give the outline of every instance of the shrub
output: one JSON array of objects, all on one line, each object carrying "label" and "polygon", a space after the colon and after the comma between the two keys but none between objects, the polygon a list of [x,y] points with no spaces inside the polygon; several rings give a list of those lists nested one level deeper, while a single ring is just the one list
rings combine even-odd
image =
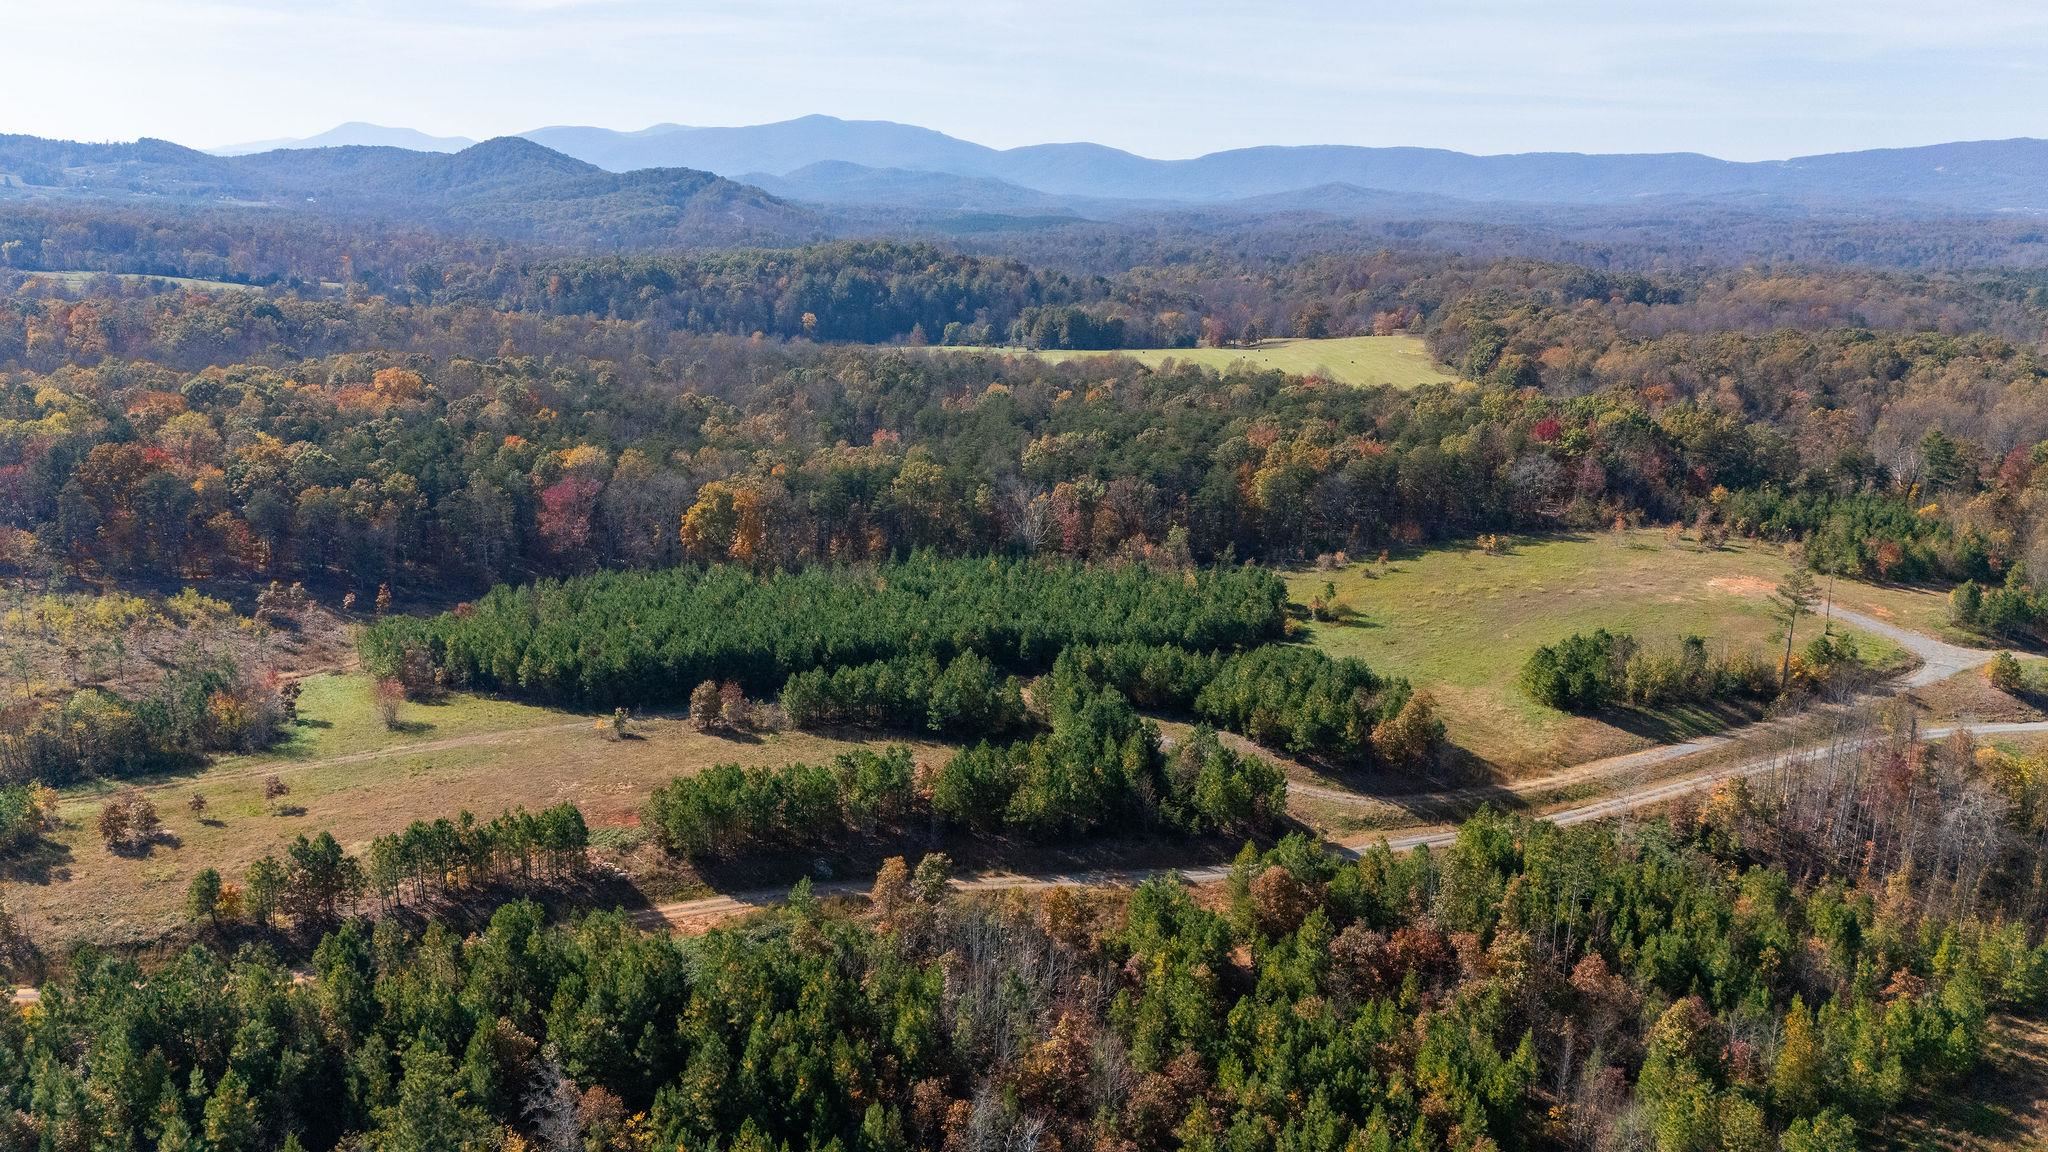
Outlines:
[{"label": "shrub", "polygon": [[2014,694],[2023,689],[2025,680],[2023,670],[2017,659],[2008,651],[1999,651],[1986,667],[1986,677],[1992,686],[2005,693]]},{"label": "shrub", "polygon": [[164,833],[159,815],[147,796],[137,791],[129,791],[108,801],[102,806],[96,822],[98,832],[107,848],[117,852],[139,852],[151,847]]},{"label": "shrub", "polygon": [[15,852],[35,842],[48,827],[54,816],[56,796],[53,792],[37,784],[20,784],[0,787],[0,854]]},{"label": "shrub", "polygon": [[1411,692],[1394,716],[1377,724],[1372,732],[1372,742],[1375,753],[1388,763],[1412,767],[1424,767],[1434,764],[1442,749],[1445,737],[1445,725],[1439,717],[1433,697],[1429,692],[1420,690]]},{"label": "shrub", "polygon": [[282,733],[287,711],[277,682],[247,674],[229,661],[207,661],[174,670],[147,693],[132,699],[99,689],[81,689],[54,708],[31,707],[0,710],[0,781],[23,783],[36,779],[59,786],[83,778],[115,778],[190,766],[212,751],[251,751],[272,745]]},{"label": "shrub", "polygon": [[2048,597],[2035,591],[2024,565],[2014,564],[2007,572],[2003,585],[1987,589],[1967,580],[1950,592],[1949,617],[1957,626],[1982,635],[2023,640],[2040,637],[2048,620]]},{"label": "shrub", "polygon": [[1520,679],[1524,691],[1535,701],[1563,711],[1578,713],[1596,712],[1619,699],[1626,686],[1626,664],[1636,647],[1632,637],[1599,629],[1590,634],[1576,633],[1557,644],[1540,646],[1525,662]]},{"label": "shrub", "polygon": [[387,730],[398,730],[400,726],[400,709],[407,696],[403,685],[396,677],[383,677],[376,680],[373,686],[373,707]]},{"label": "shrub", "polygon": [[689,720],[693,728],[700,732],[708,732],[719,726],[722,716],[723,698],[717,682],[706,680],[698,684],[691,694],[689,700]]},{"label": "shrub", "polygon": [[719,718],[726,727],[737,732],[751,731],[753,725],[753,708],[743,689],[736,681],[727,680],[719,689]]}]

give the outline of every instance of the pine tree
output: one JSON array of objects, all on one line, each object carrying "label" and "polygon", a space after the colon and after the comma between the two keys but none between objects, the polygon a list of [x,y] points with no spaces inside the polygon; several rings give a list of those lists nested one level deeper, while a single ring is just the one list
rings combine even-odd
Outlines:
[{"label": "pine tree", "polygon": [[1776,613],[1785,627],[1785,649],[1781,665],[1780,686],[1781,693],[1788,688],[1796,627],[1799,619],[1812,613],[1817,594],[1816,586],[1808,569],[1803,565],[1794,568],[1786,580],[1780,584],[1771,599]]}]

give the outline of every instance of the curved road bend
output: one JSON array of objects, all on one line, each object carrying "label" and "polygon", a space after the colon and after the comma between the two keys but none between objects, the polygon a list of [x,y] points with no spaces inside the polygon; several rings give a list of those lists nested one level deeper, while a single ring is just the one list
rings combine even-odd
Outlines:
[{"label": "curved road bend", "polygon": [[1873,616],[1835,604],[1831,610],[1832,617],[1896,643],[1918,657],[1922,664],[1898,682],[1907,688],[1924,687],[1988,663],[1995,654],[1994,650],[1963,647],[1907,629]]}]

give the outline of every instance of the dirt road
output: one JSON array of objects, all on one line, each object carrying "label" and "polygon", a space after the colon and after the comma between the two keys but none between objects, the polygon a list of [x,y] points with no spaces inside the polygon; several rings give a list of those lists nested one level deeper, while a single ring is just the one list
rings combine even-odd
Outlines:
[{"label": "dirt road", "polygon": [[1921,661],[1921,666],[1897,682],[1909,688],[1926,686],[1988,663],[1995,653],[1991,650],[1963,647],[1901,627],[1870,615],[1837,605],[1831,608],[1832,616],[1857,628],[1879,635],[1905,648]]},{"label": "dirt road", "polygon": [[[1566,826],[1615,817],[1713,787],[1725,781],[1798,766],[1857,746],[1828,742],[1634,786],[1607,797],[1544,815],[1540,818]],[[1129,885],[1170,873],[1196,885],[1228,878],[1228,865],[1206,865],[1197,867],[1083,871],[1039,874],[986,873],[954,879],[952,887],[965,892],[1043,888],[1057,886]],[[724,919],[781,902],[787,889],[765,889],[664,904],[641,912],[635,919],[645,927],[665,927],[678,932],[700,931]],[[1384,841],[1393,851],[1443,847],[1455,839],[1456,828],[1445,825],[1421,825],[1374,832],[1335,842],[1337,849],[1353,856]],[[1976,735],[2048,734],[2048,720],[1974,725],[1967,729]],[[836,881],[813,886],[815,895],[858,895],[870,889],[868,881]],[[1954,725],[1921,729],[1922,739],[1940,740],[1960,729]]]}]

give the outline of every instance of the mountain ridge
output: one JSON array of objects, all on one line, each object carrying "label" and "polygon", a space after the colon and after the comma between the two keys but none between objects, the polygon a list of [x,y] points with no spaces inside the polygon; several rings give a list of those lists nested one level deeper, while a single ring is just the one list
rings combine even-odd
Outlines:
[{"label": "mountain ridge", "polygon": [[[2025,137],[1829,153],[1762,161],[1728,161],[1697,152],[1624,153],[1544,152],[1477,154],[1414,146],[1260,145],[1165,161],[1090,142],[1044,143],[999,150],[917,125],[812,115],[761,125],[708,128],[667,122],[630,132],[567,124],[535,129],[520,136],[613,173],[684,167],[782,190],[789,195],[829,203],[850,203],[857,186],[876,203],[927,209],[957,196],[963,206],[1086,210],[1070,200],[1211,204],[1285,196],[1338,187],[1483,203],[1624,204],[1650,198],[1748,196],[1806,205],[1920,205],[1965,212],[2048,211],[2048,141]],[[986,183],[949,190],[945,182],[909,179],[917,173]],[[870,172],[857,178],[849,168],[834,172],[819,165],[852,165]],[[345,125],[299,145],[369,125]]]},{"label": "mountain ridge", "polygon": [[273,139],[240,143],[204,150],[215,156],[232,157],[283,149],[299,150],[343,146],[388,146],[417,151],[453,153],[474,145],[478,141],[462,136],[435,136],[412,128],[386,126],[360,121],[350,121],[310,137]]},{"label": "mountain ridge", "polygon": [[509,238],[595,245],[779,243],[808,241],[828,234],[828,224],[815,213],[758,189],[700,170],[673,168],[614,173],[521,137],[495,137],[451,154],[362,145],[270,151],[235,157],[217,156],[164,141],[146,139],[124,144],[95,144],[0,135],[0,197],[74,196],[304,209],[307,205],[405,223],[460,228]]}]

